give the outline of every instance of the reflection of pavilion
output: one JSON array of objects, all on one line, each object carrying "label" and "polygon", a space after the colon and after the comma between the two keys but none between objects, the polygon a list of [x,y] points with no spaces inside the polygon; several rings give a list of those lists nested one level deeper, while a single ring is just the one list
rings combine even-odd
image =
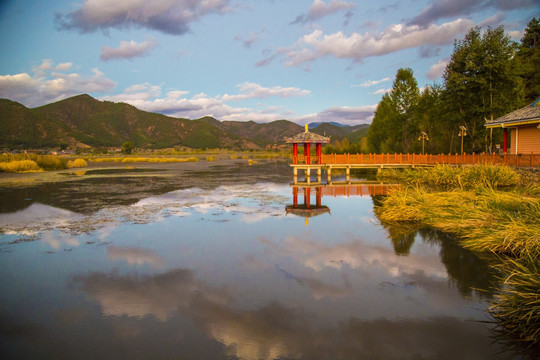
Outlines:
[{"label": "reflection of pavilion", "polygon": [[[376,182],[348,182],[327,184],[315,183],[299,183],[291,184],[293,195],[293,204],[286,206],[286,213],[304,217],[306,221],[306,227],[308,224],[308,218],[331,212],[327,206],[321,204],[323,195],[335,197],[340,196],[366,196],[387,195],[390,190],[402,187],[398,184],[383,184]],[[303,204],[298,203],[299,192],[303,194]],[[311,197],[315,193],[315,203],[312,204]]]}]

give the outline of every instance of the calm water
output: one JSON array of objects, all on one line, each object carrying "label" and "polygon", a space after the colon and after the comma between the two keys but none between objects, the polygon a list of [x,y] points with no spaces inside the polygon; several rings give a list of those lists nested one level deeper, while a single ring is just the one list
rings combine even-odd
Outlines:
[{"label": "calm water", "polygon": [[[485,261],[459,247],[451,237],[428,230],[385,229],[378,222],[372,210],[379,198],[366,195],[333,196],[328,188],[321,193],[320,206],[327,209],[317,212],[316,188],[311,190],[309,211],[286,211],[294,205],[291,171],[286,163],[270,162],[249,167],[245,164],[215,166],[209,170],[183,167],[181,171],[169,164],[158,171],[101,171],[75,175],[72,181],[23,188],[0,189],[0,346],[2,358],[98,359],[505,359],[512,357],[493,333],[486,310],[498,280]],[[303,210],[304,188],[297,189],[298,209]]]}]

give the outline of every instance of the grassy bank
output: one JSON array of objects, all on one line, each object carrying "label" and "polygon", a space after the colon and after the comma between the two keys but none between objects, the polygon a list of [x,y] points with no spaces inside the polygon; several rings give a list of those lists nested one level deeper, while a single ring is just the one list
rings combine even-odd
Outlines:
[{"label": "grassy bank", "polygon": [[0,171],[5,172],[15,173],[36,172],[57,170],[61,170],[69,168],[77,168],[86,167],[87,165],[86,161],[82,159],[69,160],[63,157],[52,155],[22,154],[0,154]]},{"label": "grassy bank", "polygon": [[97,158],[89,158],[88,160],[92,162],[109,162],[132,163],[140,162],[155,163],[172,163],[191,162],[195,162],[199,159],[195,157],[182,158],[166,157],[99,157]]},{"label": "grassy bank", "polygon": [[507,275],[503,280],[505,286],[489,310],[502,328],[512,336],[539,347],[540,342],[540,184],[524,184],[517,173],[509,168],[501,166],[484,166],[462,167],[437,166],[433,169],[385,170],[378,175],[379,179],[399,181],[406,185],[385,198],[375,211],[381,223],[399,227],[431,227],[457,236],[462,246],[477,252],[490,252],[499,255],[502,265],[498,265]]}]

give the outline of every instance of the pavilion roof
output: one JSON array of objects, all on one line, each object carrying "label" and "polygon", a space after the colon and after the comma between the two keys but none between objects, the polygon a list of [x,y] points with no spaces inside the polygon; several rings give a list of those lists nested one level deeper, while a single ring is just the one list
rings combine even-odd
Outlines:
[{"label": "pavilion roof", "polygon": [[286,213],[289,214],[289,213],[303,217],[307,217],[308,218],[320,215],[326,213],[330,213],[330,209],[327,206],[323,205],[319,207],[312,205],[308,208],[304,205],[299,205],[295,208],[294,206],[290,205],[286,207]]},{"label": "pavilion roof", "polygon": [[531,104],[519,109],[493,120],[487,120],[485,126],[488,128],[503,127],[510,127],[520,125],[540,123],[540,98]]},{"label": "pavilion roof", "polygon": [[317,134],[310,132],[306,129],[306,131],[298,134],[292,137],[285,137],[285,141],[288,143],[330,143],[330,138]]}]

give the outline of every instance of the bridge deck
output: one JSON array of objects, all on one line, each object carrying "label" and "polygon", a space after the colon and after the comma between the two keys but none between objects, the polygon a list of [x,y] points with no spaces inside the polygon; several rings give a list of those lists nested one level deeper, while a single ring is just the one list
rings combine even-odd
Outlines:
[{"label": "bridge deck", "polygon": [[515,166],[516,167],[540,167],[540,154],[529,153],[531,154],[507,154],[503,155],[493,154],[465,154],[461,155],[443,154],[437,155],[427,154],[423,155],[417,154],[333,154],[323,155],[319,157],[315,156],[299,156],[293,157],[293,164],[290,166],[301,169],[310,169],[323,168],[327,169],[338,168],[366,168],[399,167],[434,166],[438,164],[461,165],[486,164]]}]

